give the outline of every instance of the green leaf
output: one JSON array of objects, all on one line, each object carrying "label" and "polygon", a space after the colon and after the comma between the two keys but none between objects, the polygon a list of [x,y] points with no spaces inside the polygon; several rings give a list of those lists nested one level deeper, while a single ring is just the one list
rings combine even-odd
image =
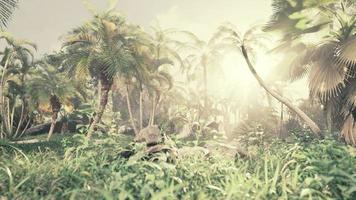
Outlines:
[{"label": "green leaf", "polygon": [[313,190],[308,188],[305,188],[304,190],[303,188],[300,194],[300,198],[301,197],[311,196],[313,194]]}]

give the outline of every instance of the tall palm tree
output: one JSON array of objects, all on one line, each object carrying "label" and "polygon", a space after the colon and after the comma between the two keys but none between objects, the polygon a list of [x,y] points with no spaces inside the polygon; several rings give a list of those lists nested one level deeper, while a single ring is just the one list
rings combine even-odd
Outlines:
[{"label": "tall palm tree", "polygon": [[185,32],[190,37],[192,41],[190,45],[185,46],[184,50],[188,49],[191,53],[185,57],[185,61],[188,67],[187,71],[189,77],[189,73],[194,73],[198,70],[200,70],[202,74],[203,80],[203,105],[206,109],[208,106],[208,83],[209,69],[212,65],[216,65],[219,60],[223,57],[221,51],[223,46],[218,41],[215,35],[208,40],[209,41],[204,41],[198,38],[198,37],[191,33]]},{"label": "tall palm tree", "polygon": [[245,60],[250,71],[256,79],[261,86],[272,96],[285,105],[291,110],[297,114],[309,127],[316,136],[321,136],[321,131],[317,124],[312,120],[301,110],[290,101],[268,86],[264,81],[258,74],[254,67],[253,62],[252,64],[250,53],[254,52],[254,48],[261,46],[261,43],[256,39],[264,36],[258,33],[259,27],[255,27],[246,32],[246,34],[242,37],[240,36],[238,31],[231,25],[226,25],[219,28],[218,34],[220,38],[221,37],[223,41],[225,41],[231,44],[233,48],[239,52],[241,52]]},{"label": "tall palm tree", "polygon": [[[355,48],[356,50],[356,5],[354,1],[340,0],[336,1],[330,1],[320,2],[314,5],[301,4],[299,12],[284,12],[288,14],[280,19],[287,21],[292,19],[297,26],[287,32],[276,25],[278,21],[269,27],[284,31],[283,39],[281,45],[276,49],[294,53],[294,59],[288,58],[293,62],[283,63],[290,66],[290,79],[296,80],[308,75],[310,93],[312,98],[318,98],[325,108],[329,129],[331,132],[333,121],[341,131],[343,137],[347,143],[356,145],[356,129],[355,120],[356,106],[355,97],[356,59]],[[310,41],[310,35],[317,36],[315,41]],[[281,11],[285,8],[281,7]],[[315,17],[317,13],[318,18]]]},{"label": "tall palm tree", "polygon": [[[140,91],[139,98],[139,117],[140,115],[139,124],[141,130],[143,127],[143,100],[144,88],[151,98],[151,108],[148,126],[154,126],[156,111],[164,93],[172,87],[173,79],[170,74],[165,71],[164,67],[168,65],[182,64],[182,59],[175,49],[176,47],[181,45],[180,41],[173,40],[170,36],[179,32],[172,29],[163,29],[158,26],[152,27],[154,33],[149,34],[137,27],[131,27],[128,34],[130,37],[125,44],[129,49],[134,61],[132,64],[133,74],[127,74],[126,78],[130,78],[135,77],[137,85]],[[132,126],[135,128],[132,117],[131,119]],[[127,82],[132,84],[132,80]],[[127,98],[128,103],[131,98]],[[130,116],[133,116],[131,112]]]},{"label": "tall palm tree", "polygon": [[183,67],[184,63],[182,56],[178,53],[178,49],[182,47],[186,46],[186,44],[173,38],[175,36],[188,34],[184,31],[180,31],[173,29],[164,29],[158,25],[156,26],[152,26],[153,33],[150,36],[150,54],[153,55],[149,58],[148,56],[148,63],[147,68],[149,72],[149,80],[152,80],[147,83],[149,89],[151,89],[152,103],[152,110],[149,124],[153,126],[155,119],[155,114],[159,103],[163,94],[172,88],[173,84],[173,77],[166,71],[164,69],[165,66],[176,66]]},{"label": "tall palm tree", "polygon": [[[137,81],[138,87],[140,91],[139,103],[140,107],[139,111],[140,121],[139,125],[141,130],[143,127],[142,117],[143,115],[143,92],[144,86],[151,97],[152,103],[152,108],[150,113],[150,117],[148,125],[150,126],[154,125],[155,118],[155,114],[162,95],[163,93],[171,88],[173,80],[169,73],[168,73],[162,69],[162,66],[169,65],[173,65],[173,61],[167,56],[176,57],[178,55],[172,55],[173,50],[169,49],[164,42],[159,43],[157,38],[153,37],[142,31],[136,28],[136,31],[131,31],[131,38],[126,44],[131,53],[134,60],[132,68],[134,69],[133,74],[129,75],[132,79],[134,76]],[[139,34],[132,34],[136,32],[139,31]]]},{"label": "tall palm tree", "polygon": [[[148,69],[152,63],[150,62],[152,58],[152,54],[150,52],[150,47],[151,39],[149,35],[139,27],[135,26],[125,26],[124,30],[123,30],[128,37],[124,44],[129,51],[133,59],[133,62],[131,62],[131,66],[132,70],[124,74],[126,85],[126,98],[127,106],[131,124],[134,131],[137,136],[139,131],[143,129],[143,101],[144,85],[150,82],[150,78],[148,76],[149,72]],[[131,106],[130,95],[130,85],[136,86],[139,90],[139,128],[138,130],[135,124],[135,121]],[[135,85],[133,80],[131,79],[135,79]],[[135,87],[132,88],[135,89]]]},{"label": "tall palm tree", "polygon": [[0,29],[5,29],[3,28],[7,27],[8,21],[9,21],[14,10],[17,6],[18,2],[18,0],[0,0]]},{"label": "tall palm tree", "polygon": [[83,76],[87,75],[94,79],[99,80],[100,86],[100,97],[99,108],[98,108],[92,124],[89,126],[88,137],[90,137],[100,121],[108,102],[108,97],[114,78],[131,70],[132,57],[123,44],[127,38],[121,31],[121,28],[126,25],[125,20],[117,13],[110,10],[107,12],[101,13],[94,16],[94,19],[82,26],[73,30],[67,37],[63,46],[63,50],[66,56],[63,65],[72,77],[79,76]]}]

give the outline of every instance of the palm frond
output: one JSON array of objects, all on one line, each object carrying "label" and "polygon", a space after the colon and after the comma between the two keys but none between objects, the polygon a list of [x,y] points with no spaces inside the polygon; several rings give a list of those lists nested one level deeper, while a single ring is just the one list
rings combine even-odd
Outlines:
[{"label": "palm frond", "polygon": [[303,49],[299,49],[298,52],[291,53],[291,58],[289,55],[285,57],[287,60],[292,61],[289,65],[290,67],[289,74],[289,78],[291,81],[295,81],[305,77],[305,76],[309,74],[311,66],[311,64],[313,60],[312,56],[315,50],[313,47],[309,47],[305,46],[304,47]]},{"label": "palm frond", "polygon": [[18,4],[18,0],[0,0],[0,28],[3,29],[6,27],[7,27],[9,20],[10,20],[13,13]]},{"label": "palm frond", "polygon": [[116,8],[118,4],[118,0],[108,0],[108,8],[106,12],[111,12],[115,11]]},{"label": "palm frond", "polygon": [[301,63],[296,64],[297,60],[296,58],[293,63],[291,65],[290,69],[289,78],[291,81],[295,81],[303,78],[307,76],[310,70],[310,65],[306,64],[306,65],[299,64]]},{"label": "palm frond", "polygon": [[335,49],[338,43],[330,41],[330,42],[324,43],[315,48],[314,53],[311,54],[311,68],[309,76],[309,86],[312,96],[319,96],[323,100],[328,100],[329,98],[337,96],[345,85],[344,83],[346,75],[344,68],[335,62]]},{"label": "palm frond", "polygon": [[[157,80],[160,84],[159,90],[170,90],[173,86],[173,77],[167,72],[163,71],[159,71],[152,77]],[[169,86],[165,88],[162,86],[166,85]]]},{"label": "palm frond", "polygon": [[90,12],[94,15],[97,15],[98,13],[98,11],[93,3],[89,0],[82,0],[83,5],[87,8],[89,12]]},{"label": "palm frond", "polygon": [[356,35],[354,35],[344,42],[338,46],[338,47],[335,52],[336,52],[337,57],[336,58],[337,62],[341,64],[342,65],[348,66],[352,68],[356,68]]},{"label": "palm frond", "polygon": [[38,63],[37,68],[32,70],[33,77],[28,81],[26,86],[28,94],[31,98],[31,102],[35,105],[49,105],[50,98],[53,93],[63,102],[70,102],[70,98],[76,97],[80,98],[82,96],[76,91],[78,91],[76,87],[73,86],[77,85],[71,80],[65,79],[64,74],[61,74],[56,67],[49,64],[44,60],[40,63]]},{"label": "palm frond", "polygon": [[227,24],[225,23],[218,28],[218,32],[216,33],[215,37],[226,38],[233,38],[236,42],[241,43],[242,43],[242,40],[240,36],[241,35],[239,31],[234,26],[229,23]]}]

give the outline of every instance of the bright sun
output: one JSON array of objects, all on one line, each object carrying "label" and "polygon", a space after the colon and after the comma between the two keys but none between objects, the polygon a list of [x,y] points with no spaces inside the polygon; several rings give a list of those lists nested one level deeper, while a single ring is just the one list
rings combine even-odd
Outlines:
[{"label": "bright sun", "polygon": [[[222,75],[220,78],[214,78],[214,84],[211,85],[211,89],[214,93],[227,97],[231,96],[232,93],[238,93],[240,96],[248,93],[254,91],[256,92],[261,89],[257,82],[249,70],[242,56],[237,53],[230,53],[225,56],[222,62],[221,67],[222,67],[221,71]],[[259,75],[265,80],[269,79],[271,74],[277,62],[270,56],[262,54],[258,54],[256,57],[255,67]]]},{"label": "bright sun", "polygon": [[[223,76],[216,78],[212,77],[215,83],[210,86],[212,94],[225,98],[230,98],[232,97],[245,99],[247,102],[252,93],[258,94],[264,91],[263,90],[249,70],[243,57],[237,53],[228,53],[224,58],[221,65]],[[303,79],[293,82],[283,83],[277,80],[276,74],[276,68],[283,55],[277,54],[268,54],[262,51],[257,53],[254,64],[256,70],[259,75],[267,84],[272,86],[273,89],[275,85],[281,84],[277,90],[283,94],[289,99],[294,102],[299,100],[308,98],[308,92],[307,79]]]}]

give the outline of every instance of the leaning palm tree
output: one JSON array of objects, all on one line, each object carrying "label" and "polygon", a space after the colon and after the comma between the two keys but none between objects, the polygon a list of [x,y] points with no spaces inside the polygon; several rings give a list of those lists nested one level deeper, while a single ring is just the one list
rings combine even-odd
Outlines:
[{"label": "leaning palm tree", "polygon": [[117,13],[111,10],[95,15],[94,19],[82,26],[71,31],[66,38],[63,45],[64,61],[62,64],[66,69],[69,75],[73,78],[79,78],[83,76],[88,76],[99,81],[100,86],[99,90],[100,98],[99,107],[96,112],[94,119],[89,128],[88,133],[88,137],[90,137],[100,121],[107,105],[108,101],[108,97],[114,78],[131,70],[130,65],[132,58],[129,52],[123,44],[124,44],[127,37],[118,29],[126,25],[125,20]]},{"label": "leaning palm tree", "polygon": [[11,17],[13,12],[17,6],[18,2],[18,0],[0,0],[0,29],[4,29],[8,25],[8,21],[9,21]]},{"label": "leaning palm tree", "polygon": [[253,62],[252,64],[250,53],[254,52],[255,48],[260,46],[262,44],[256,39],[264,36],[258,33],[259,27],[255,27],[246,32],[246,33],[242,38],[238,31],[231,25],[220,26],[218,33],[222,40],[232,45],[231,47],[237,51],[241,52],[246,62],[249,69],[260,85],[272,96],[285,105],[291,110],[297,114],[309,127],[314,134],[321,137],[321,131],[317,124],[312,120],[301,110],[290,101],[268,86],[264,81],[258,74],[254,67]]},{"label": "leaning palm tree", "polygon": [[[320,2],[314,5],[304,6],[300,7],[299,12],[291,11],[285,12],[285,17],[280,16],[280,20],[271,21],[270,28],[280,30],[284,33],[281,45],[275,49],[290,52],[295,56],[287,58],[293,62],[283,63],[288,66],[290,79],[295,80],[308,76],[310,93],[312,98],[317,98],[324,106],[326,111],[329,131],[332,132],[334,122],[347,143],[356,145],[356,125],[355,121],[356,111],[355,93],[356,65],[355,53],[356,45],[356,3],[353,1],[342,0],[340,1],[330,1]],[[298,25],[288,31],[284,30],[287,26],[277,26],[283,18],[285,22],[292,20]],[[316,41],[310,41],[310,35],[315,35]],[[281,12],[284,7],[280,7]],[[278,12],[274,15],[278,16]],[[317,18],[313,17],[317,14]],[[308,40],[303,39],[308,38]]]}]

